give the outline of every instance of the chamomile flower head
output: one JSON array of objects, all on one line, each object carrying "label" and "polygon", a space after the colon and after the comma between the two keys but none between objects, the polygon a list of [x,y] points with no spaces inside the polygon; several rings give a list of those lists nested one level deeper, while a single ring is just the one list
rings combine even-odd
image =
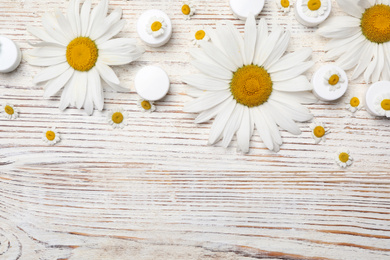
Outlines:
[{"label": "chamomile flower head", "polygon": [[155,106],[152,101],[150,101],[140,98],[139,100],[138,98],[137,104],[139,108],[141,111],[151,113],[155,111],[156,110]]},{"label": "chamomile flower head", "polygon": [[5,103],[3,106],[3,110],[6,117],[6,118],[10,119],[14,119],[18,118],[18,112],[19,112],[17,108],[15,108],[12,104],[8,103]]},{"label": "chamomile flower head", "polygon": [[351,97],[348,101],[347,103],[346,101],[347,106],[346,104],[346,110],[347,108],[350,112],[354,113],[362,108],[362,104],[361,100],[357,97]]},{"label": "chamomile flower head", "polygon": [[315,142],[315,144],[319,144],[321,141],[325,142],[326,140],[326,136],[329,132],[329,130],[330,129],[326,128],[325,124],[317,121],[314,121],[311,125],[310,123],[310,128],[312,132],[312,136]]},{"label": "chamomile flower head", "polygon": [[314,17],[316,18],[325,14],[325,13],[328,8],[328,2],[325,0],[303,0],[302,3],[302,7],[305,14],[309,17]]},{"label": "chamomile flower head", "polygon": [[182,80],[197,91],[190,91],[196,98],[185,105],[184,112],[201,113],[195,120],[196,123],[203,123],[215,117],[209,139],[209,144],[214,144],[221,139],[224,147],[229,146],[234,135],[237,136],[238,150],[245,153],[249,151],[250,142],[255,126],[263,142],[268,149],[277,152],[282,144],[282,140],[278,126],[293,134],[299,135],[301,131],[294,121],[303,122],[313,119],[311,113],[300,103],[310,103],[316,101],[311,92],[312,86],[306,77],[302,73],[311,68],[314,63],[308,60],[313,50],[308,48],[283,56],[288,46],[291,34],[278,27],[273,32],[269,33],[267,23],[261,18],[257,29],[255,17],[251,14],[246,21],[244,39],[231,23],[225,25],[218,25],[216,31],[212,31],[211,42],[202,42],[201,49],[193,49],[191,53],[196,60],[191,63],[202,73],[185,76]]},{"label": "chamomile flower head", "polygon": [[126,111],[119,107],[109,111],[107,115],[107,120],[110,125],[114,128],[124,128],[127,124],[127,119],[128,115]]},{"label": "chamomile flower head", "polygon": [[323,36],[332,39],[326,48],[328,52],[324,58],[328,60],[336,60],[339,66],[345,70],[354,69],[352,76],[352,80],[357,78],[363,73],[366,83],[379,81],[379,79],[386,80],[390,80],[390,2],[387,0],[361,0],[357,1],[347,0],[337,0],[338,4],[349,16],[340,16],[332,17],[320,25],[318,33]]},{"label": "chamomile flower head", "polygon": [[164,19],[165,18],[154,16],[150,18],[149,21],[146,26],[146,31],[155,38],[156,38],[164,34],[165,30],[167,29],[167,25]]},{"label": "chamomile flower head", "polygon": [[202,28],[198,28],[198,29],[192,32],[191,33],[191,39],[193,44],[199,46],[201,42],[206,42],[210,40],[210,37],[209,37],[206,29]]},{"label": "chamomile flower head", "polygon": [[378,114],[382,116],[387,116],[385,117],[390,118],[390,93],[386,93],[378,96],[375,101],[375,109]]},{"label": "chamomile flower head", "polygon": [[292,1],[288,0],[275,0],[278,8],[284,12],[285,13],[289,12],[292,6]]},{"label": "chamomile flower head", "polygon": [[341,84],[345,82],[345,80],[337,70],[333,69],[330,69],[324,76],[324,82],[325,86],[328,86],[330,91],[335,91],[340,88],[341,88]]},{"label": "chamomile flower head", "polygon": [[345,168],[348,166],[352,165],[353,161],[353,159],[350,154],[350,152],[348,149],[342,148],[343,149],[339,149],[337,153],[336,152],[335,160],[338,165],[343,168]]},{"label": "chamomile flower head", "polygon": [[53,127],[51,128],[49,128],[44,131],[42,136],[42,140],[46,143],[50,145],[53,145],[60,141],[60,135],[57,130]]},{"label": "chamomile flower head", "polygon": [[187,20],[191,19],[191,16],[194,15],[195,11],[195,7],[193,6],[191,2],[185,2],[182,4],[181,11],[184,16],[185,20]]},{"label": "chamomile flower head", "polygon": [[34,45],[35,48],[25,53],[25,58],[30,65],[48,67],[39,73],[34,79],[35,83],[46,82],[44,97],[51,97],[63,89],[59,107],[63,110],[70,106],[75,106],[80,109],[84,108],[88,115],[92,115],[94,108],[102,111],[104,104],[104,99],[102,85],[102,80],[115,90],[129,90],[120,85],[120,81],[110,66],[127,64],[140,57],[143,51],[135,46],[136,40],[124,38],[110,39],[121,31],[125,25],[125,21],[121,20],[122,12],[121,8],[117,8],[107,17],[108,0],[101,0],[99,4],[91,10],[91,0],[86,0],[80,9],[80,0],[70,0],[67,14],[66,16],[58,10],[53,13],[44,14],[42,21],[44,29],[27,26],[28,31],[43,41]]}]

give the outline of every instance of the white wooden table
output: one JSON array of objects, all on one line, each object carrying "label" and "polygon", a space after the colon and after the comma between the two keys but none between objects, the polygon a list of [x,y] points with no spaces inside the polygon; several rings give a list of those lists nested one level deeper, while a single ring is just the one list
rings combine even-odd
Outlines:
[{"label": "white wooden table", "polygon": [[[147,51],[140,60],[129,65],[114,68],[122,82],[132,90],[128,93],[116,93],[107,88],[105,109],[121,106],[129,112],[129,125],[122,130],[114,130],[106,121],[107,110],[88,116],[84,112],[72,108],[62,112],[58,109],[59,97],[44,100],[42,86],[33,85],[32,78],[42,68],[29,66],[25,61],[14,73],[0,75],[0,102],[11,102],[21,111],[18,120],[7,120],[2,113],[0,121],[0,259],[268,259],[390,259],[390,121],[370,116],[364,109],[353,116],[344,108],[347,97],[353,94],[363,98],[367,87],[362,78],[351,82],[347,95],[340,102],[330,103],[321,102],[308,106],[317,119],[324,121],[332,131],[326,143],[315,146],[307,123],[300,124],[303,134],[295,137],[282,130],[284,142],[278,155],[268,151],[256,133],[252,139],[250,153],[246,155],[237,154],[234,141],[231,148],[209,147],[207,141],[211,123],[195,125],[193,121],[196,115],[181,112],[183,105],[191,99],[185,94],[187,86],[181,83],[181,76],[197,71],[190,65],[189,49],[193,47],[188,33],[200,25],[214,26],[217,21],[232,20],[242,33],[244,23],[233,18],[226,0],[197,0],[197,14],[188,22],[180,15],[181,1],[126,0],[111,0],[110,10],[117,6],[124,8],[123,18],[129,22],[119,37],[137,38],[135,26],[138,15],[151,8],[163,9],[172,18],[174,33],[169,45],[156,49],[145,47]],[[26,31],[26,25],[41,26],[40,18],[44,12],[59,8],[64,11],[68,1],[14,0],[0,0],[0,34],[8,36],[19,44],[23,52],[30,47],[27,42],[38,40]],[[164,100],[157,102],[157,112],[146,115],[137,109],[133,80],[136,71],[146,65],[159,65],[167,71],[172,82],[169,94]],[[306,74],[310,78],[314,71],[322,65],[326,40],[315,34],[316,28],[305,28],[296,21],[292,12],[286,15],[279,11],[273,1],[268,1],[261,15],[271,24],[279,24],[293,33],[289,52],[309,45],[314,51],[313,56],[316,66]],[[355,161],[351,167],[345,170],[338,167],[332,158],[340,146],[349,147]],[[61,133],[62,141],[51,148],[40,139],[44,128],[56,126]],[[343,15],[334,0],[332,15]]]}]

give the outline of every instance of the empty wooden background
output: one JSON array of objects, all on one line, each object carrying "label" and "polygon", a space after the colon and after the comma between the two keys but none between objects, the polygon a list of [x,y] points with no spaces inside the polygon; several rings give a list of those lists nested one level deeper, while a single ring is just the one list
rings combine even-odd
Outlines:
[{"label": "empty wooden background", "polygon": [[[279,154],[268,152],[256,133],[252,139],[250,154],[238,154],[234,147],[227,149],[206,146],[211,123],[196,125],[192,122],[196,115],[181,112],[183,105],[191,99],[185,94],[186,86],[180,81],[183,75],[195,72],[188,51],[193,47],[189,33],[200,26],[215,26],[216,22],[230,20],[243,32],[243,22],[233,18],[226,0],[197,0],[197,14],[187,22],[180,14],[182,1],[112,0],[110,10],[120,5],[128,22],[120,37],[137,38],[135,26],[138,16],[147,9],[156,8],[166,11],[173,21],[174,33],[170,43],[161,48],[149,48],[138,62],[114,68],[121,80],[132,91],[119,93],[107,89],[105,110],[120,106],[129,112],[128,126],[121,130],[114,130],[106,121],[107,110],[88,116],[82,111],[72,108],[62,112],[58,110],[59,97],[44,100],[42,86],[32,85],[32,78],[42,68],[29,66],[24,60],[15,72],[0,75],[0,103],[11,102],[21,111],[18,120],[7,120],[2,111],[0,124],[0,259],[294,259],[390,259],[390,143],[389,120],[371,117],[364,109],[353,115],[344,108],[347,97],[353,94],[363,98],[368,85],[361,79],[351,82],[347,95],[341,101],[332,103],[319,102],[308,106],[316,118],[326,123],[331,130],[326,143],[314,145],[307,122],[300,124],[304,134],[295,137],[282,130],[284,143]],[[43,13],[58,8],[65,11],[69,1],[15,0],[0,0],[0,32],[18,43],[23,51],[30,48],[28,42],[38,41],[26,31],[26,25],[41,26],[40,18]],[[158,110],[150,115],[138,111],[133,84],[134,73],[144,65],[161,65],[168,73],[172,83],[168,97],[156,103]],[[314,33],[317,28],[305,28],[296,21],[292,12],[285,15],[277,9],[274,1],[267,1],[261,16],[272,25],[277,23],[293,33],[289,52],[309,45],[314,51],[313,56],[316,66],[306,74],[310,77],[323,63],[325,40]],[[345,170],[338,167],[332,158],[340,145],[349,148],[355,161],[351,167]],[[62,137],[61,142],[51,148],[40,139],[44,128],[56,126]],[[343,15],[334,0],[332,15]]]}]

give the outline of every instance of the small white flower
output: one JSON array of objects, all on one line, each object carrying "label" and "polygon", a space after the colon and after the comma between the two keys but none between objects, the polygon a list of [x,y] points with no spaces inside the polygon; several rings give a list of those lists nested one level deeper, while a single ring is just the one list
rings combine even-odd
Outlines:
[{"label": "small white flower", "polygon": [[329,90],[333,92],[334,91],[341,88],[341,84],[345,82],[345,80],[337,70],[333,69],[330,69],[324,76],[324,84],[330,88]]},{"label": "small white flower", "polygon": [[375,101],[375,109],[378,114],[382,116],[387,116],[385,117],[390,118],[390,91],[389,93],[383,94],[378,96]]},{"label": "small white flower", "polygon": [[138,98],[137,104],[141,111],[149,113],[151,113],[156,110],[155,106],[152,101],[150,101],[140,98],[139,100]]},{"label": "small white flower", "polygon": [[319,144],[321,141],[325,142],[326,140],[326,135],[331,131],[327,128],[326,128],[325,124],[317,121],[315,121],[309,126],[312,131],[312,136],[315,142],[315,144]]},{"label": "small white flower", "polygon": [[340,167],[345,168],[348,166],[352,165],[353,159],[350,155],[350,151],[348,149],[342,148],[341,150],[340,148],[336,154],[335,159],[337,163]]},{"label": "small white flower", "polygon": [[191,16],[194,15],[195,11],[196,11],[193,5],[189,2],[184,2],[182,6],[181,11],[184,16],[185,20],[187,20],[191,19]]},{"label": "small white flower", "polygon": [[351,97],[347,103],[346,101],[347,106],[346,104],[346,110],[347,108],[350,112],[354,113],[362,108],[362,104],[359,98],[357,97],[352,97],[352,99]]},{"label": "small white flower", "polygon": [[324,15],[326,10],[328,9],[328,4],[327,0],[303,0],[302,3],[302,9],[307,16],[309,17],[313,17],[315,18]]},{"label": "small white flower", "polygon": [[151,35],[155,38],[156,38],[164,34],[165,30],[167,27],[165,20],[161,17],[154,16],[150,18],[148,24],[147,22],[146,29],[147,33]]},{"label": "small white flower", "polygon": [[6,103],[5,105],[4,103],[3,110],[4,112],[6,117],[9,119],[14,119],[18,118],[18,112],[20,111],[11,104],[10,103]]},{"label": "small white flower", "polygon": [[128,115],[126,111],[125,111],[121,108],[115,108],[117,109],[110,110],[107,116],[108,123],[114,128],[122,128],[127,125],[127,119]]},{"label": "small white flower", "polygon": [[290,0],[275,0],[278,8],[284,12],[285,13],[289,12],[292,6],[292,3],[290,3]]},{"label": "small white flower", "polygon": [[56,131],[55,127],[53,127],[51,128],[49,130],[49,128],[44,131],[42,136],[42,140],[49,145],[53,145],[60,141],[60,136],[58,132]]},{"label": "small white flower", "polygon": [[210,40],[210,38],[207,33],[207,32],[208,31],[203,28],[199,28],[198,30],[191,32],[191,39],[193,44],[199,46],[200,42],[204,41],[206,42]]}]

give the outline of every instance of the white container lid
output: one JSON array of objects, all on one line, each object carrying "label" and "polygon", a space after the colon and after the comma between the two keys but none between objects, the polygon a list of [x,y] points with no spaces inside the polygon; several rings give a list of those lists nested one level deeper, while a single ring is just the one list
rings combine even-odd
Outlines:
[{"label": "white container lid", "polygon": [[146,66],[137,72],[134,83],[136,91],[140,97],[146,100],[150,101],[154,101],[162,99],[168,92],[170,86],[170,82],[169,78],[167,74],[164,70],[159,67],[155,66]]},{"label": "white container lid", "polygon": [[10,39],[4,36],[0,36],[0,71],[1,73],[5,73],[10,72],[14,70],[19,66],[21,59],[21,52],[18,46]]},{"label": "white container lid", "polygon": [[[170,39],[172,35],[172,24],[170,19],[166,13],[160,10],[154,9],[145,12],[140,16],[137,22],[137,31],[139,36],[143,42],[149,46],[154,47],[159,47],[165,45]],[[167,28],[165,29],[164,34],[157,37],[155,37],[147,32],[146,29],[147,26],[151,17],[153,17],[154,16],[163,18],[166,24],[167,24]]]},{"label": "white container lid", "polygon": [[[311,82],[313,86],[313,94],[319,99],[325,101],[332,101],[336,100],[340,98],[344,95],[347,90],[348,86],[348,79],[347,75],[344,70],[339,67],[334,65],[329,64],[322,67],[314,73]],[[329,86],[325,84],[325,78],[327,73],[332,70],[337,71],[340,76],[344,81],[343,83],[339,83],[341,86],[337,90],[331,91]]]},{"label": "white container lid", "polygon": [[245,21],[250,13],[254,14],[255,17],[259,15],[262,10],[264,6],[264,0],[230,0],[230,7],[235,17]]},{"label": "white container lid", "polygon": [[366,93],[366,101],[365,103],[367,111],[373,115],[378,116],[382,116],[376,112],[375,105],[376,99],[380,96],[384,94],[390,94],[390,81],[380,81],[375,83],[370,86]]},{"label": "white container lid", "polygon": [[332,5],[331,0],[320,0],[325,2],[327,2],[327,8],[324,14],[317,17],[314,17],[306,15],[303,8],[303,0],[297,0],[295,6],[294,5],[295,16],[298,22],[305,26],[312,27],[316,26],[323,22],[329,17],[332,7]]}]

